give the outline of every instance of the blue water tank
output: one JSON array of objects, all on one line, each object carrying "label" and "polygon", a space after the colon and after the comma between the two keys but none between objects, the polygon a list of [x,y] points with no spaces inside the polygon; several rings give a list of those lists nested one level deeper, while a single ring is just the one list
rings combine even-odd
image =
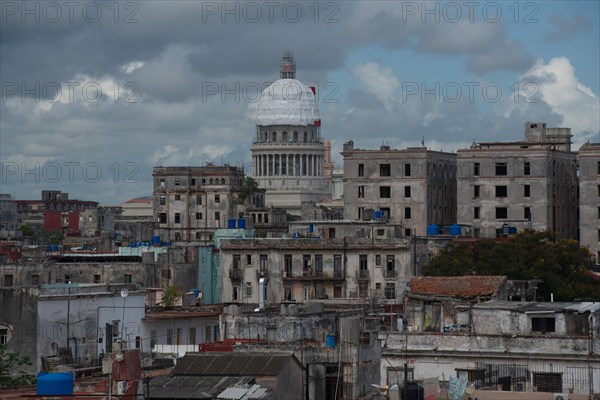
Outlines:
[{"label": "blue water tank", "polygon": [[159,245],[160,243],[160,236],[152,236],[152,245]]},{"label": "blue water tank", "polygon": [[309,224],[308,225],[308,233],[313,233],[314,229],[314,225],[311,223]]},{"label": "blue water tank", "polygon": [[245,229],[246,227],[246,223],[245,219],[241,218],[239,218],[237,222],[238,229]]},{"label": "blue water tank", "polygon": [[52,246],[51,245],[47,245],[46,251],[48,252],[52,251]]},{"label": "blue water tank", "polygon": [[449,227],[449,232],[451,236],[460,236],[461,234],[461,226],[457,224],[454,224]]},{"label": "blue water tank", "polygon": [[228,220],[228,229],[235,229],[236,225],[236,220],[235,218],[231,218],[229,219]]},{"label": "blue water tank", "polygon": [[376,210],[374,213],[374,216],[376,220],[379,220],[383,218],[383,216],[384,212],[380,210]]},{"label": "blue water tank", "polygon": [[440,229],[438,225],[436,224],[430,224],[427,228],[427,235],[430,236],[435,236],[439,235],[440,231]]},{"label": "blue water tank", "polygon": [[510,235],[514,235],[517,234],[517,227],[509,227],[509,233]]},{"label": "blue water tank", "polygon": [[53,245],[52,248],[54,252],[60,251],[59,250],[59,245]]},{"label": "blue water tank", "polygon": [[326,335],[325,341],[326,347],[330,348],[334,348],[336,344],[336,336],[334,335]]},{"label": "blue water tank", "polygon": [[40,372],[37,376],[36,396],[72,396],[73,394],[74,379],[73,372],[48,372],[50,373]]}]

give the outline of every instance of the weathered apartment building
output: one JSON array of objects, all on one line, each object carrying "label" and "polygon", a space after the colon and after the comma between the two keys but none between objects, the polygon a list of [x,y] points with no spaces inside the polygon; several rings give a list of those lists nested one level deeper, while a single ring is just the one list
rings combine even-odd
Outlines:
[{"label": "weathered apartment building", "polygon": [[0,288],[0,305],[3,311],[0,317],[0,343],[6,343],[9,350],[18,352],[32,361],[33,365],[24,369],[35,373],[52,365],[61,364],[75,369],[100,365],[102,358],[111,353],[115,342],[122,342],[124,347],[140,349],[143,356],[143,362],[147,367],[152,361],[152,353],[181,353],[186,351],[197,351],[198,344],[218,339],[219,315],[222,309],[218,306],[204,307],[180,307],[168,310],[152,301],[154,291],[146,291],[134,284],[102,284],[64,283],[32,287]]},{"label": "weathered apartment building", "polygon": [[179,242],[202,241],[213,241],[214,229],[227,227],[227,219],[238,217],[236,200],[244,178],[244,173],[241,168],[227,165],[223,166],[208,165],[200,167],[154,167],[153,172],[153,205],[157,223],[157,233],[163,241]]},{"label": "weathered apartment building", "polygon": [[280,307],[257,311],[236,305],[225,306],[221,332],[225,339],[234,340],[246,339],[244,343],[233,348],[234,353],[257,353],[270,354],[281,351],[292,352],[304,367],[301,390],[293,397],[283,398],[320,400],[343,399],[357,399],[373,390],[371,383],[379,383],[379,364],[381,360],[380,344],[377,337],[380,327],[380,319],[365,312],[364,305],[329,305],[318,302],[309,302],[304,304],[282,304]]},{"label": "weathered apartment building", "polygon": [[392,149],[388,146],[383,146],[378,150],[367,150],[355,148],[353,140],[344,144],[342,154],[344,161],[344,218],[366,220],[375,219],[375,211],[383,211],[383,218],[402,226],[404,236],[414,235],[425,236],[428,224],[449,225],[456,222],[456,154],[433,151],[424,148]]},{"label": "weathered apartment building", "polygon": [[376,298],[380,300],[393,302],[402,295],[407,282],[413,274],[412,252],[409,240],[394,237],[394,226],[378,225],[376,233],[381,230],[381,236],[368,237],[344,236],[333,238],[306,237],[302,238],[252,239],[223,240],[220,245],[221,257],[221,301],[271,305],[291,301],[301,302],[318,299]]},{"label": "weathered apartment building", "polygon": [[600,143],[586,143],[580,148],[578,156],[579,160],[579,236],[580,244],[589,248],[590,252],[595,256],[597,264],[600,264]]},{"label": "weathered apartment building", "polygon": [[571,137],[570,128],[547,128],[545,123],[526,122],[525,127],[525,137],[524,141],[508,142],[474,143],[470,148],[458,150],[458,163],[457,183],[458,223],[472,226],[474,237],[494,237],[509,233],[509,231],[528,229],[553,231],[563,238],[578,238],[577,206],[578,202],[577,162],[575,153],[570,151]]}]

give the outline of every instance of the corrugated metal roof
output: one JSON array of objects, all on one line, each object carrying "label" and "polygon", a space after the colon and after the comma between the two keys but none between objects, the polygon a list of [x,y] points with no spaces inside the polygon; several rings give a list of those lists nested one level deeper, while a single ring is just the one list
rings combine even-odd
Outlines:
[{"label": "corrugated metal roof", "polygon": [[292,353],[192,353],[188,352],[178,363],[173,371],[173,375],[194,375],[199,376],[204,375],[221,376],[225,375],[234,376],[277,376],[291,360],[297,361]]},{"label": "corrugated metal roof", "polygon": [[589,312],[587,311],[594,312],[600,311],[600,302],[582,302],[565,307],[566,310],[571,310],[576,311],[580,313]]},{"label": "corrugated metal roof", "polygon": [[228,388],[218,395],[217,400],[254,400],[267,399],[271,397],[271,393],[269,389],[262,387],[259,385],[254,385],[247,387],[234,387]]}]

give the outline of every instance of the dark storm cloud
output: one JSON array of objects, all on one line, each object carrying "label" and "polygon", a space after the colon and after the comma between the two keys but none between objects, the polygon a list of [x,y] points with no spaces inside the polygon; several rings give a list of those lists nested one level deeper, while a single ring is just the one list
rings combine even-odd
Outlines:
[{"label": "dark storm cloud", "polygon": [[[337,103],[319,103],[324,122],[324,134],[338,144],[350,138],[364,140],[375,148],[383,140],[419,143],[421,136],[440,141],[461,141],[466,137],[491,138],[499,129],[491,128],[482,133],[476,125],[483,120],[490,126],[502,126],[491,115],[470,119],[460,115],[477,115],[478,111],[469,104],[435,106],[418,102],[396,105],[390,113],[376,96],[357,89],[341,87],[348,82],[329,82],[329,72],[344,67],[350,51],[373,45],[382,45],[389,49],[412,49],[418,52],[466,57],[465,68],[480,74],[502,69],[521,71],[531,63],[531,57],[520,44],[510,38],[502,24],[470,23],[423,23],[418,19],[403,20],[400,2],[281,2],[271,21],[264,10],[257,23],[251,21],[252,15],[238,15],[238,22],[230,15],[213,14],[209,6],[223,7],[223,2],[166,1],[106,2],[79,2],[71,21],[63,8],[63,18],[50,23],[44,14],[38,23],[29,16],[22,23],[22,15],[4,15],[0,28],[0,80],[4,83],[25,83],[28,89],[40,85],[78,81],[78,91],[86,83],[102,83],[104,97],[98,101],[85,101],[80,91],[73,101],[63,99],[53,104],[17,94],[1,102],[0,140],[0,160],[23,164],[58,162],[98,163],[102,169],[102,179],[95,182],[79,175],[72,181],[52,182],[42,176],[39,182],[12,180],[3,183],[3,189],[21,197],[38,198],[40,189],[50,187],[111,203],[151,192],[151,167],[157,163],[198,164],[205,162],[249,162],[249,149],[254,133],[253,116],[247,112],[254,93],[242,91],[277,80],[281,51],[293,49],[298,65],[298,78],[309,84],[316,83],[322,95],[332,94],[323,86],[329,83],[340,86]],[[134,104],[111,98],[111,90],[121,90],[130,82],[137,86]],[[101,7],[102,17],[94,23],[82,15],[81,9]],[[127,162],[135,164],[137,184],[123,182]],[[281,12],[288,4],[302,7],[302,17],[295,21],[290,7],[288,15]],[[28,7],[47,7],[48,2],[30,1]],[[239,90],[243,93],[224,95],[223,89]],[[520,133],[520,127],[507,126],[507,131]],[[217,85],[218,93],[206,92],[211,85]],[[244,7],[247,2],[229,2],[235,7]],[[318,4],[318,15],[309,7]],[[22,7],[23,2],[7,2]],[[129,73],[123,68],[132,65]],[[348,99],[340,98],[347,91]]]}]

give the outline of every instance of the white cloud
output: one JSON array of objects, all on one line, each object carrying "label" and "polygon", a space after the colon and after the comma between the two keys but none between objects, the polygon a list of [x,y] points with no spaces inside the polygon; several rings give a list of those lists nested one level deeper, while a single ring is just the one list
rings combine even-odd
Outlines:
[{"label": "white cloud", "polygon": [[125,74],[129,74],[138,69],[144,67],[145,63],[141,61],[133,61],[122,66],[121,69]]},{"label": "white cloud", "polygon": [[377,97],[388,111],[392,111],[393,105],[396,101],[396,93],[398,90],[400,83],[394,74],[393,70],[389,68],[382,68],[379,64],[372,62],[367,62],[369,63],[359,64],[353,68],[353,75],[367,88],[368,92]]},{"label": "white cloud", "polygon": [[156,150],[148,159],[149,163],[152,165],[160,165],[160,163],[164,160],[165,160],[171,155],[175,153],[179,150],[177,147],[170,145],[165,145],[162,149]]},{"label": "white cloud", "polygon": [[521,88],[528,83],[535,83],[534,89],[539,94],[539,98],[549,105],[553,111],[563,117],[563,126],[571,128],[576,140],[583,139],[577,135],[587,134],[600,132],[600,102],[598,96],[589,88],[580,83],[575,75],[575,69],[568,58],[564,57],[552,58],[546,65],[542,60],[538,60],[532,68],[520,77]]}]

